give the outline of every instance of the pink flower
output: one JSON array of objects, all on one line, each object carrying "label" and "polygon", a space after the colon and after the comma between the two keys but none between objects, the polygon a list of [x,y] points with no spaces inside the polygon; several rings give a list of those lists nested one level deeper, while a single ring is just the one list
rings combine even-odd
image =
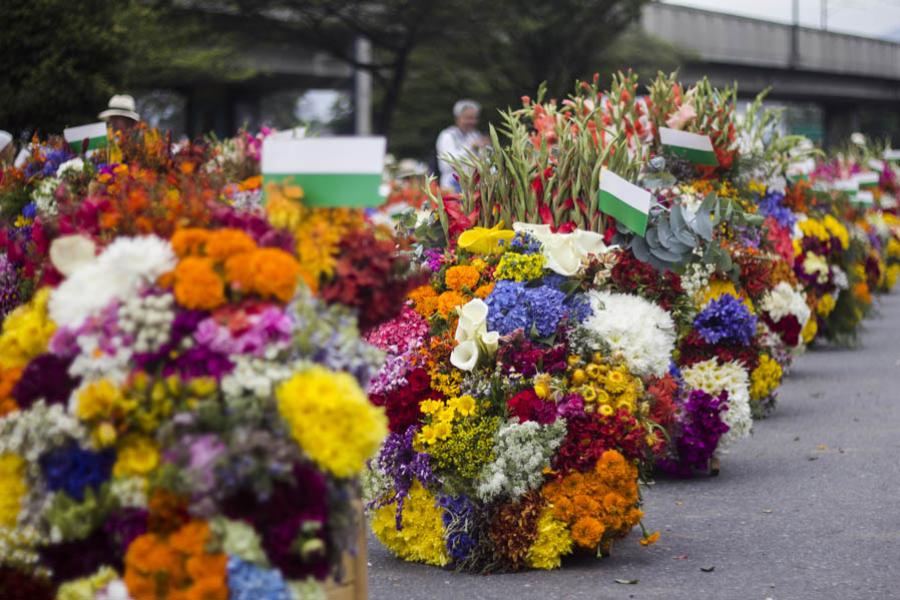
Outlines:
[{"label": "pink flower", "polygon": [[685,103],[680,106],[676,112],[669,116],[665,123],[669,128],[681,130],[698,116],[692,103]]}]

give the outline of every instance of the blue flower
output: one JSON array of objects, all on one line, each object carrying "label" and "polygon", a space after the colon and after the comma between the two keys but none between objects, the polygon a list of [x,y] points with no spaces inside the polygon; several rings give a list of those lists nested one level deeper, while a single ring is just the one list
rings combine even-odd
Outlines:
[{"label": "blue flower", "polygon": [[52,449],[41,456],[39,462],[49,490],[54,491],[62,491],[79,502],[84,500],[84,492],[87,487],[96,488],[109,479],[115,459],[115,454],[111,449],[98,452],[83,449],[76,445],[71,444]]},{"label": "blue flower", "polygon": [[279,570],[265,569],[234,556],[229,556],[227,564],[227,582],[229,593],[229,600],[291,600],[291,595],[287,585]]},{"label": "blue flower", "polygon": [[697,316],[694,321],[694,326],[705,341],[710,344],[716,344],[720,342],[730,342],[745,346],[749,345],[756,332],[757,318],[751,314],[748,307],[740,300],[730,294],[724,294],[719,298],[710,302]]},{"label": "blue flower", "polygon": [[33,202],[29,202],[22,210],[22,215],[26,218],[31,219],[35,217],[36,213],[36,204]]},{"label": "blue flower", "polygon": [[447,531],[446,544],[448,552],[453,560],[457,562],[465,559],[476,546],[476,539],[468,532],[475,506],[464,494],[456,497],[450,496],[439,497],[437,504],[443,509],[442,516],[443,525]]},{"label": "blue flower", "polygon": [[530,311],[533,326],[539,337],[548,337],[555,333],[561,319],[566,315],[565,294],[557,289],[546,286],[527,288],[525,298]]},{"label": "blue flower", "polygon": [[759,201],[759,213],[766,217],[771,217],[784,227],[792,229],[797,220],[796,215],[787,207],[783,205],[784,194],[778,192],[770,191]]},{"label": "blue flower", "polygon": [[540,242],[529,234],[525,232],[517,232],[509,244],[509,250],[522,254],[535,254],[541,252],[542,246]]},{"label": "blue flower", "polygon": [[487,322],[489,330],[498,332],[502,335],[507,335],[521,328],[528,335],[539,337],[547,337],[554,334],[562,318],[566,316],[569,311],[564,292],[549,286],[526,287],[525,283],[507,280],[497,281],[494,289],[485,301],[489,309]]}]

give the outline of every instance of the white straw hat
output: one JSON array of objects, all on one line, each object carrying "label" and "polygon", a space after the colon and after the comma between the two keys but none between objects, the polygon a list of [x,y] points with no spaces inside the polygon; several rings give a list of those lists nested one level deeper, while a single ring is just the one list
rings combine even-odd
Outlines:
[{"label": "white straw hat", "polygon": [[104,121],[114,116],[119,116],[128,118],[136,121],[140,121],[140,116],[135,109],[136,107],[134,98],[130,95],[115,95],[109,100],[108,109],[100,113],[97,117]]}]

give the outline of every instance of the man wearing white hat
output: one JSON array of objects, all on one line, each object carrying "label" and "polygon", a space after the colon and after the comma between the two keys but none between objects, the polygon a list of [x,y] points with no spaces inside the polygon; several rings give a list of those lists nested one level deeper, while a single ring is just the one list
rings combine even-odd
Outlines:
[{"label": "man wearing white hat", "polygon": [[99,119],[108,122],[113,131],[119,131],[126,132],[135,127],[140,120],[140,116],[136,111],[135,99],[131,95],[123,94],[112,96],[108,104],[108,109],[101,112],[98,116]]},{"label": "man wearing white hat", "polygon": [[13,143],[13,136],[8,132],[0,129],[0,166],[11,164],[14,158],[15,148]]}]

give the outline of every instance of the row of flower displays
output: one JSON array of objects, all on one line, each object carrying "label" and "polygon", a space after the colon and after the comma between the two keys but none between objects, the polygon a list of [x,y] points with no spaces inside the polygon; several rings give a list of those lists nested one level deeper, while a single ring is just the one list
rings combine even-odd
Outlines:
[{"label": "row of flower displays", "polygon": [[[460,161],[461,195],[401,189],[425,209],[402,216],[395,230],[361,209],[308,207],[301,188],[286,182],[263,190],[259,159],[265,133],[218,142],[177,144],[150,128],[112,138],[108,148],[87,154],[58,140],[34,141],[25,164],[3,170],[0,182],[0,268],[3,326],[0,332],[0,598],[281,599],[323,597],[329,584],[345,579],[343,556],[358,550],[359,502],[365,495],[372,531],[399,558],[476,572],[556,568],[575,551],[605,555],[638,524],[644,546],[659,538],[642,526],[641,485],[654,477],[716,473],[719,451],[743,437],[775,406],[777,388],[795,356],[816,339],[851,341],[876,292],[889,292],[900,272],[896,174],[883,148],[858,145],[827,161],[798,139],[774,134],[774,116],[753,105],[743,121],[735,117],[735,95],[702,82],[685,90],[671,77],[659,77],[642,98],[632,76],[616,76],[608,91],[586,82],[563,102],[524,98],[522,108],[506,113],[487,153]],[[596,191],[615,178],[651,194],[648,213],[616,220]],[[708,136],[711,151],[700,158],[660,139],[671,130]]]}]

